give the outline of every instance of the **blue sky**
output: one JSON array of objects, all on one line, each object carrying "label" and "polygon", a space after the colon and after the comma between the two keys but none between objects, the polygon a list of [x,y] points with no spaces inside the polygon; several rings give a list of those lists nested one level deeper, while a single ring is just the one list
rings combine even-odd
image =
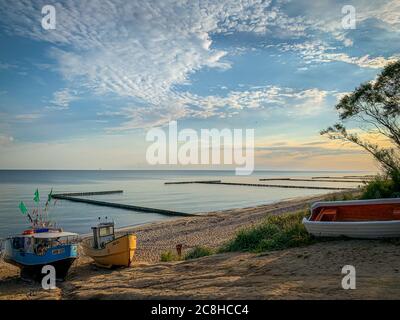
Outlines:
[{"label": "blue sky", "polygon": [[[327,141],[318,131],[337,121],[334,106],[341,95],[352,90],[362,82],[373,79],[385,64],[400,57],[400,2],[395,0],[378,1],[227,1],[180,1],[176,0],[142,1],[74,1],[12,1],[0,0],[0,155],[0,168],[58,168],[117,169],[146,168],[145,154],[148,144],[145,140],[146,130],[176,119],[180,128],[254,128],[256,135],[256,168],[275,169],[374,169],[373,163],[361,150]],[[56,30],[44,30],[41,26],[41,8],[48,3],[56,6]],[[343,29],[342,22],[344,5],[353,5],[356,11],[356,29]]]}]

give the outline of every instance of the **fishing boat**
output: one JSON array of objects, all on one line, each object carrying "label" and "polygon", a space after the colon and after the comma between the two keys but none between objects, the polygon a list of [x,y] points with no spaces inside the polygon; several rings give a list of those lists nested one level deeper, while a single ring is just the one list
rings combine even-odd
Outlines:
[{"label": "fishing boat", "polygon": [[20,268],[21,278],[25,279],[40,280],[43,275],[42,268],[47,265],[52,265],[55,269],[56,275],[56,279],[61,281],[65,279],[69,269],[77,256],[77,245],[75,239],[79,236],[75,233],[61,231],[63,229],[49,228],[32,228],[24,231],[21,235],[17,235],[9,238],[5,241],[4,261],[14,265]]},{"label": "fishing boat", "polygon": [[[48,219],[49,206],[52,198],[50,193],[44,210],[33,209],[30,213],[23,202],[20,203],[20,209],[23,214],[27,215],[32,225],[20,234],[9,237],[5,240],[4,249],[4,261],[20,268],[21,278],[26,279],[39,281],[44,275],[42,272],[42,268],[47,265],[54,266],[57,280],[64,280],[70,267],[77,257],[77,233],[67,232],[55,226],[55,224]],[[36,189],[34,201],[39,204],[39,193]]]},{"label": "fishing boat", "polygon": [[124,266],[129,267],[133,260],[136,247],[136,235],[129,233],[119,236],[115,236],[114,222],[100,222],[97,226],[92,227],[93,237],[87,238],[81,243],[85,254],[93,259],[97,266],[109,268],[117,266]]},{"label": "fishing boat", "polygon": [[363,200],[341,201],[317,202],[311,206],[311,215],[307,218],[303,218],[303,223],[307,231],[314,236],[333,237],[367,238],[371,239],[400,237],[400,198],[391,198],[389,199],[379,199]]}]

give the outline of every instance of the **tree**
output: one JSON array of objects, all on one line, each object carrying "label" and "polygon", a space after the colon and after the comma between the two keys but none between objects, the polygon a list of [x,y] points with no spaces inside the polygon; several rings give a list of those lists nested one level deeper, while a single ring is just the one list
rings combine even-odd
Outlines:
[{"label": "tree", "polygon": [[[367,82],[362,84],[351,93],[344,96],[336,106],[341,121],[326,129],[321,131],[321,135],[326,135],[331,139],[345,141],[353,143],[363,148],[374,156],[385,172],[391,176],[399,174],[400,170],[400,60],[387,65],[374,81]],[[363,130],[365,133],[377,135],[387,139],[389,143],[389,147],[383,147],[367,138],[362,138],[359,134],[349,132],[345,126],[345,122],[353,121],[359,124],[359,129]]]}]

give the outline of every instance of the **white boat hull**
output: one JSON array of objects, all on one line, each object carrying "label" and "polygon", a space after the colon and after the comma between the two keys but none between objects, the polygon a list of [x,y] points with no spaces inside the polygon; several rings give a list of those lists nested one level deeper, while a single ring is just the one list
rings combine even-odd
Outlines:
[{"label": "white boat hull", "polygon": [[311,234],[318,237],[343,237],[372,239],[385,238],[393,238],[400,237],[400,220],[384,221],[311,221],[304,217],[303,223],[307,231]]}]

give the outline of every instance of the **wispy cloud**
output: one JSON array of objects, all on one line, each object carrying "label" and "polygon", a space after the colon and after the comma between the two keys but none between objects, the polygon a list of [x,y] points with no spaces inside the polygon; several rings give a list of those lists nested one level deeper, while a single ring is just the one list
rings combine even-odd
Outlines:
[{"label": "wispy cloud", "polygon": [[19,121],[26,122],[31,122],[42,117],[42,115],[37,113],[33,113],[29,114],[19,114],[15,116],[15,119]]},{"label": "wispy cloud", "polygon": [[295,52],[300,55],[306,64],[318,63],[341,62],[358,65],[359,67],[366,68],[371,68],[378,69],[383,67],[387,64],[395,61],[400,58],[400,54],[386,58],[382,56],[372,57],[366,55],[359,57],[352,57],[345,53],[337,52],[337,47],[328,46],[325,42],[318,40],[314,41],[310,41],[292,44],[278,44],[274,46],[283,52]]},{"label": "wispy cloud", "polygon": [[[290,88],[282,88],[274,86],[267,86],[241,91],[231,91],[225,96],[214,95],[210,96],[201,96],[189,93],[183,93],[171,99],[171,106],[166,110],[162,108],[150,108],[133,106],[129,107],[125,107],[115,112],[111,112],[97,113],[101,117],[118,116],[128,119],[117,128],[111,128],[114,130],[126,130],[163,125],[169,121],[185,118],[195,118],[206,119],[211,117],[224,118],[228,118],[237,114],[239,110],[250,109],[264,110],[271,115],[278,114],[282,116],[302,118],[303,117],[316,116],[327,107],[326,97],[331,96],[336,98],[338,92],[313,89],[301,90],[297,90]],[[186,106],[194,106],[190,109]]]},{"label": "wispy cloud", "polygon": [[17,65],[8,63],[0,62],[0,70],[4,70],[13,69],[17,68]]},{"label": "wispy cloud", "polygon": [[303,16],[305,20],[301,23],[305,26],[306,33],[311,36],[317,34],[320,36],[324,34],[328,35],[340,42],[346,47],[354,45],[351,37],[355,30],[343,28],[342,23],[343,14],[341,9],[345,5],[350,5],[354,7],[356,16],[356,22],[358,26],[364,23],[368,20],[373,19],[378,20],[380,28],[395,32],[399,30],[400,22],[400,5],[398,0],[385,0],[377,1],[357,0],[349,1],[348,3],[340,1],[319,1],[317,6],[315,2],[307,0],[298,0],[294,1],[284,2],[287,10],[296,11],[296,15]]},{"label": "wispy cloud", "polygon": [[50,102],[51,106],[49,106],[49,108],[60,109],[68,109],[71,102],[76,100],[79,99],[75,90],[71,90],[71,89],[66,88],[55,92],[54,91],[53,98]]}]

